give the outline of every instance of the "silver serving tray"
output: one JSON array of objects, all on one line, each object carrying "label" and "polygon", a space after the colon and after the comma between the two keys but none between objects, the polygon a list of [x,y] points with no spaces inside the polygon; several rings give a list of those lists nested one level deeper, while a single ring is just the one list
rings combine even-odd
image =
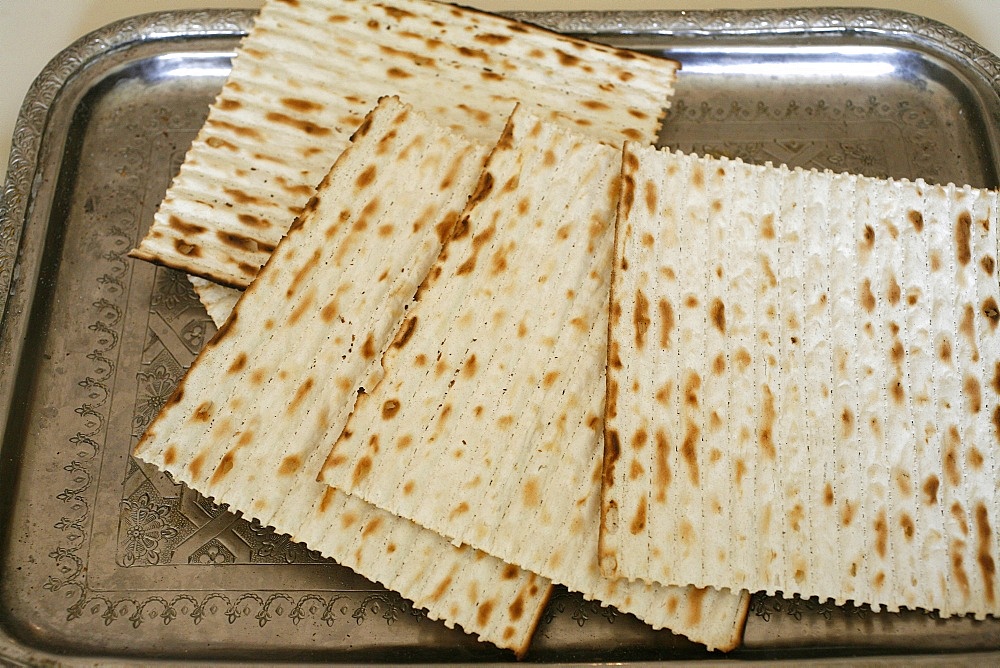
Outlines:
[{"label": "silver serving tray", "polygon": [[[410,603],[272,532],[234,515],[129,458],[130,449],[213,329],[182,275],[125,257],[141,235],[229,70],[232,52],[253,21],[250,10],[155,13],[116,23],[81,39],[54,59],[30,89],[17,125],[0,217],[0,663],[191,662],[507,661],[513,657],[430,620]],[[517,15],[560,31],[673,57],[684,65],[661,143],[679,149],[868,174],[997,187],[1000,158],[1000,60],[947,26],[915,16],[882,10],[814,9],[773,11],[544,13]],[[933,660],[980,660],[1000,649],[1000,621],[942,620],[924,612],[878,613],[866,608],[757,595],[753,599],[743,645],[730,659],[815,659],[864,656],[878,662],[939,653]],[[541,622],[528,658],[543,661],[635,661],[719,658],[686,641],[559,589]]]}]

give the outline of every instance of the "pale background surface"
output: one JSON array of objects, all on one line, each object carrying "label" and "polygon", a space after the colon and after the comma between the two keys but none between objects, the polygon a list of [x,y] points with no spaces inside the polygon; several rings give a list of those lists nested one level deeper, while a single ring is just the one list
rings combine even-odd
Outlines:
[{"label": "pale background surface", "polygon": [[[121,18],[148,12],[175,9],[260,7],[263,0],[0,0],[0,178],[5,177],[11,137],[21,103],[32,81],[50,59],[76,39],[91,31]],[[787,0],[783,1],[748,0],[461,0],[460,4],[491,10],[622,9],[689,9],[803,7],[839,6],[844,7],[880,7],[913,12],[941,21],[968,35],[995,53],[1000,53],[1000,0]]]}]

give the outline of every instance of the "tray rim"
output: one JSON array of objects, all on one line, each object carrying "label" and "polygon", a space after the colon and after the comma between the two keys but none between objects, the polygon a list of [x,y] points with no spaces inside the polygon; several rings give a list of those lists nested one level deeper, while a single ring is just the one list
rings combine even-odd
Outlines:
[{"label": "tray rim", "polygon": [[[0,412],[6,429],[7,404],[13,384],[14,350],[19,347],[12,333],[25,319],[33,291],[23,281],[33,273],[19,271],[32,259],[21,244],[42,184],[38,181],[51,116],[67,83],[107,54],[156,41],[218,37],[243,37],[250,29],[258,9],[207,9],[203,10],[170,10],[143,14],[113,22],[78,39],[55,56],[36,77],[22,103],[13,134],[6,178],[0,197],[0,370],[8,371],[0,376]],[[899,10],[856,8],[818,7],[750,10],[732,9],[691,11],[675,10],[512,11],[500,14],[560,32],[588,36],[650,36],[659,39],[673,37],[679,38],[838,35],[872,33],[943,56],[979,76],[993,95],[1000,101],[1000,58],[964,34],[936,20]],[[92,656],[67,657],[49,650],[23,645],[0,625],[0,659],[18,665],[49,661],[63,665],[99,660]],[[969,653],[936,658],[963,663],[997,653]],[[869,657],[871,663],[895,664],[897,657]],[[992,117],[993,126],[1000,131],[1000,116]],[[126,665],[129,659],[112,660],[114,665]],[[911,663],[917,656],[898,657]],[[0,539],[5,530],[0,522]]]}]

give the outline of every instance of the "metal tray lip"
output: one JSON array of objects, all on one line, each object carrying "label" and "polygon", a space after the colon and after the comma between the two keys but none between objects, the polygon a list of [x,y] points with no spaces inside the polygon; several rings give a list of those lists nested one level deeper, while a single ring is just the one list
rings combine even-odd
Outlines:
[{"label": "metal tray lip", "polygon": [[[158,11],[117,21],[84,36],[55,56],[36,78],[25,97],[14,130],[6,180],[0,196],[0,369],[11,370],[12,333],[26,316],[27,291],[19,289],[19,263],[29,261],[22,252],[22,234],[29,221],[34,200],[43,189],[38,177],[51,113],[65,85],[81,71],[112,52],[159,40],[246,35],[252,25],[257,10],[207,10]],[[897,42],[945,54],[982,78],[991,92],[1000,100],[1000,59],[967,36],[938,21],[896,10],[821,7],[801,9],[680,11],[590,11],[508,12],[504,15],[540,25],[551,30],[582,35],[648,35],[656,38],[729,36],[749,38],[774,35],[807,37],[811,34],[871,33],[889,36]],[[20,666],[46,660],[61,664],[91,663],[99,657],[71,657],[22,644],[0,625],[0,659]],[[13,381],[11,373],[0,374],[0,400],[7,401]],[[869,657],[873,663],[893,664],[907,657]],[[116,659],[113,664],[125,665],[128,659]],[[971,660],[984,654],[964,655]],[[961,661],[961,655],[951,655]]]}]

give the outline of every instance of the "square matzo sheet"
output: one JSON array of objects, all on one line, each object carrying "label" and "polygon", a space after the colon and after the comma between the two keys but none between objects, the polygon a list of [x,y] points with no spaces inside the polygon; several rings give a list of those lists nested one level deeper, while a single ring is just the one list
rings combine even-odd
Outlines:
[{"label": "square matzo sheet", "polygon": [[671,153],[630,144],[626,147],[612,291],[601,562],[605,574],[660,583],[741,588],[886,607],[937,610],[943,617],[971,613],[980,618],[1000,612],[997,575],[1000,454],[1000,367],[997,194],[993,191],[776,167]]}]

